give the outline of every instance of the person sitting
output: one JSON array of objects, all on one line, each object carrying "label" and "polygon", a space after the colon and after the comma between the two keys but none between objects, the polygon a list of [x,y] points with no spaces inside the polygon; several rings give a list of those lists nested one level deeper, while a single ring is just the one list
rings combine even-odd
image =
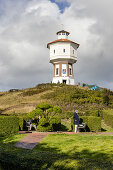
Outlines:
[{"label": "person sitting", "polygon": [[34,116],[30,121],[30,129],[29,130],[33,129],[32,128],[32,127],[36,130],[37,125],[37,121]]}]

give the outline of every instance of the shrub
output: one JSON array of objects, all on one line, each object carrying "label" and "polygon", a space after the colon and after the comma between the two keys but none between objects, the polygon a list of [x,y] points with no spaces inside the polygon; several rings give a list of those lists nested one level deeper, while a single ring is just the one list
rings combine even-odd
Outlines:
[{"label": "shrub", "polygon": [[101,118],[100,117],[90,116],[88,118],[88,126],[90,130],[91,131],[92,131],[96,132],[101,131]]},{"label": "shrub", "polygon": [[103,118],[105,123],[109,126],[113,128],[113,110],[104,110],[103,113]]},{"label": "shrub", "polygon": [[110,100],[108,95],[104,95],[103,98],[103,102],[105,105],[109,105]]},{"label": "shrub", "polygon": [[37,131],[56,131],[61,130],[61,118],[57,116],[52,117],[49,121],[49,119],[45,118],[44,117],[39,120],[39,123],[37,127]]},{"label": "shrub", "polygon": [[[87,129],[89,132],[89,130],[93,132],[93,131],[96,132],[101,130],[101,118],[100,117],[90,116],[81,116],[80,115],[79,120],[80,125],[81,123],[85,123],[86,121],[87,125]],[[71,129],[73,132],[75,127],[74,126],[74,122],[72,117],[71,119]]]},{"label": "shrub", "polygon": [[54,112],[57,113],[61,113],[62,111],[62,109],[58,106],[54,106],[53,109]]},{"label": "shrub", "polygon": [[61,118],[59,116],[55,116],[51,118],[50,121],[50,126],[52,126],[52,130],[54,131],[58,131],[61,130]]},{"label": "shrub", "polygon": [[0,116],[0,136],[5,136],[18,133],[19,129],[19,119],[17,117],[13,116]]},{"label": "shrub", "polygon": [[51,127],[49,122],[47,118],[41,118],[39,121],[39,123],[37,127],[37,131],[51,131],[52,127]]},{"label": "shrub", "polygon": [[44,103],[40,103],[36,108],[36,109],[39,108],[43,110],[44,111],[47,109],[52,108],[50,107],[54,107],[53,106],[47,103],[43,102]]},{"label": "shrub", "polygon": [[98,117],[99,115],[99,111],[97,110],[89,110],[85,112],[85,115],[88,116],[94,116]]},{"label": "shrub", "polygon": [[33,111],[28,113],[27,115],[29,119],[33,119],[32,118],[40,115],[41,117],[43,114],[43,110],[39,108],[38,108],[34,110]]}]

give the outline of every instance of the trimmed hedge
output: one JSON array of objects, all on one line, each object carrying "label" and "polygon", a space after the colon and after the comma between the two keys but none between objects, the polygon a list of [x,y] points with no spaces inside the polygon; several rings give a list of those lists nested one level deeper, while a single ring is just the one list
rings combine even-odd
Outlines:
[{"label": "trimmed hedge", "polygon": [[90,116],[88,118],[88,126],[90,130],[91,131],[92,131],[96,132],[101,131],[101,118],[100,117]]},{"label": "trimmed hedge", "polygon": [[[87,130],[89,131],[96,132],[101,131],[101,118],[100,117],[90,116],[81,116],[79,117],[79,121],[80,125],[82,123],[87,123]],[[74,131],[74,127],[75,129],[73,118],[71,118],[71,130]]]},{"label": "trimmed hedge", "polygon": [[19,119],[15,116],[0,116],[0,136],[6,136],[18,133],[19,129]]},{"label": "trimmed hedge", "polygon": [[105,123],[109,126],[113,128],[113,110],[104,110],[103,113],[103,118]]},{"label": "trimmed hedge", "polygon": [[29,117],[25,116],[18,116],[19,122],[19,130],[22,130],[20,131],[25,130],[26,130],[26,121],[30,120],[29,119]]}]

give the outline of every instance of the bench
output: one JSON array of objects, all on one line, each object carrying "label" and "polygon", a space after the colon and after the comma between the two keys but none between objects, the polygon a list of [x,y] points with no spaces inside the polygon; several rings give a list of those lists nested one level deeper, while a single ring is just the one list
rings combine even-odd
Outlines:
[{"label": "bench", "polygon": [[26,126],[29,132],[30,128],[30,121],[26,121]]},{"label": "bench", "polygon": [[78,127],[79,130],[82,129],[86,132],[86,125],[88,124],[84,123],[81,123],[83,124],[79,124]]}]

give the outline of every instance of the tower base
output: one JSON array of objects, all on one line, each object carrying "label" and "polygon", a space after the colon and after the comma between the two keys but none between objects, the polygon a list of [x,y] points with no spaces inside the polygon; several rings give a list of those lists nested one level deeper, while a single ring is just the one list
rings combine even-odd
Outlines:
[{"label": "tower base", "polygon": [[61,83],[69,85],[75,85],[74,80],[74,78],[66,77],[53,77],[53,79],[52,83],[57,83],[55,84],[60,83]]}]

